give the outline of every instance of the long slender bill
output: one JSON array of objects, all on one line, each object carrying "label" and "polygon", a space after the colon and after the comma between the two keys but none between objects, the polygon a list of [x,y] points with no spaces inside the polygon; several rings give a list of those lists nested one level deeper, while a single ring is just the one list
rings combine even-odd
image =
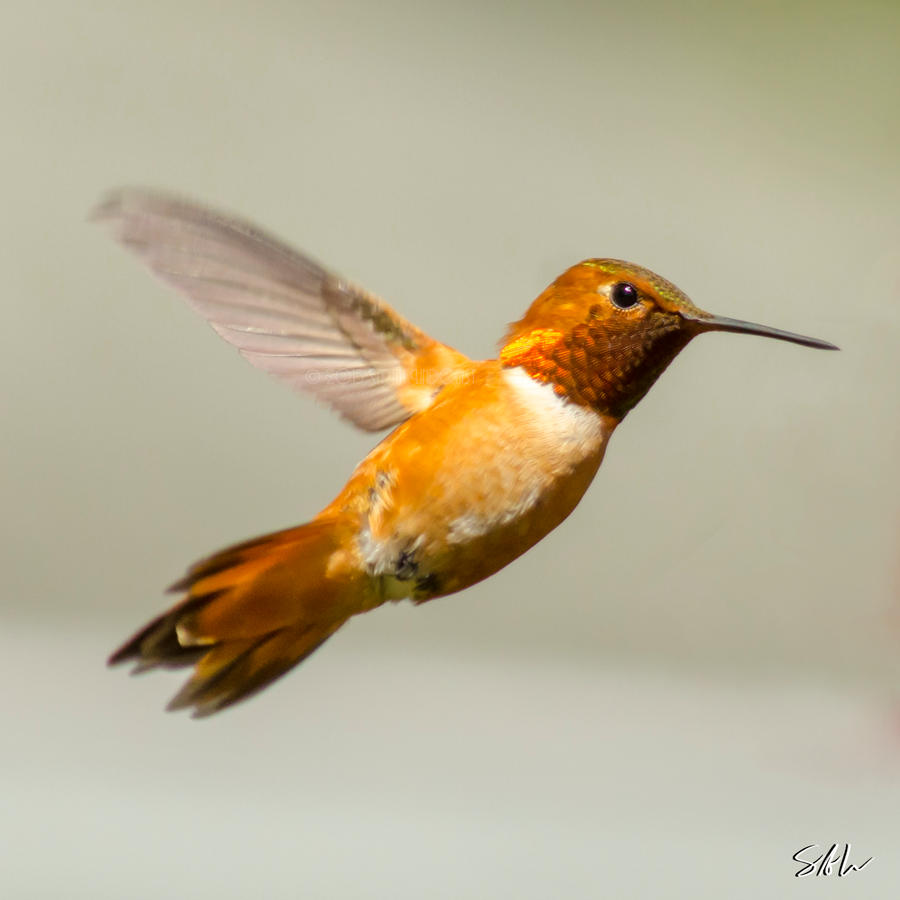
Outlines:
[{"label": "long slender bill", "polygon": [[684,317],[696,323],[701,331],[722,331],[738,333],[752,334],[790,342],[814,348],[830,350],[839,350],[840,348],[830,342],[786,331],[763,325],[721,316],[709,315],[701,317],[688,315]]}]

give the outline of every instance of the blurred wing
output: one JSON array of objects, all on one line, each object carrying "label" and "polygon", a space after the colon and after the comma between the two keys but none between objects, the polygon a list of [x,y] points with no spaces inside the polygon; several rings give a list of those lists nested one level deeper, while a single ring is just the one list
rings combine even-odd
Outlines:
[{"label": "blurred wing", "polygon": [[91,216],[109,227],[118,241],[143,260],[158,277],[177,289],[226,341],[234,345],[249,362],[300,389],[314,393],[364,430],[391,428],[429,405],[446,376],[469,361],[462,354],[430,338],[381,301],[251,225],[166,194],[140,189],[122,189],[107,196]]}]

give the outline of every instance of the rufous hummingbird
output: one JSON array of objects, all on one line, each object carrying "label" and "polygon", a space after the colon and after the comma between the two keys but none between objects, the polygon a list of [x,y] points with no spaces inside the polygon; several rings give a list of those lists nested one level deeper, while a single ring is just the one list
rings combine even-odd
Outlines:
[{"label": "rufous hummingbird", "polygon": [[125,188],[109,195],[92,215],[171,286],[252,364],[326,401],[358,427],[372,431],[393,429],[358,466],[338,496],[310,522],[229,547],[193,565],[170,590],[184,595],[176,605],[150,622],[111,656],[110,663],[135,661],[137,671],[161,667],[195,666],[191,676],[168,708],[192,707],[194,716],[206,716],[255,693],[304,659],[352,616],[403,598],[420,603],[467,588],[507,565],[560,524],[579,502],[601,463],[610,435],[689,340],[705,331],[752,333],[817,348],[838,349],[830,343],[738,320],[714,316],[696,307],[678,287],[643,267],[616,259],[588,259],[563,272],[531,305],[523,318],[509,327],[497,359],[476,361],[429,337],[377,298],[251,225],[164,193]]}]

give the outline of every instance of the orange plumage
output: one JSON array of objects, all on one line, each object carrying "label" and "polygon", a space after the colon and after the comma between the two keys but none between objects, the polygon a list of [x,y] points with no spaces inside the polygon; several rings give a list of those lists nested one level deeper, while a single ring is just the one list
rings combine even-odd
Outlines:
[{"label": "orange plumage", "polygon": [[419,603],[466,588],[504,567],[562,522],[577,504],[596,473],[612,431],[688,341],[705,330],[744,331],[829,349],[825,342],[704,313],[670,282],[641,267],[615,260],[587,260],[561,275],[510,329],[498,359],[477,362],[423,334],[384,303],[250,225],[167,195],[137,189],[112,193],[94,213],[160,277],[184,294],[190,304],[253,364],[325,400],[356,425],[371,430],[394,429],[357,468],[335,500],[309,523],[228,548],[194,565],[171,590],[185,594],[176,606],[152,621],[111,656],[111,662],[134,661],[137,669],[194,665],[193,675],[169,705],[206,716],[258,691],[310,654],[351,616],[404,597]]}]

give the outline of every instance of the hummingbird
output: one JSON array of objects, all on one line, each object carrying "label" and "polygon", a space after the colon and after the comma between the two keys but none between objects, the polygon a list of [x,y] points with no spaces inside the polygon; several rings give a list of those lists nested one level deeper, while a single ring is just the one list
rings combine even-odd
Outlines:
[{"label": "hummingbird", "polygon": [[249,223],[164,192],[129,187],[107,194],[91,215],[170,286],[249,362],[301,391],[313,393],[360,429],[375,432],[392,429],[357,467],[335,499],[309,522],[233,545],[195,563],[170,589],[180,600],[142,628],[110,656],[109,664],[133,662],[135,671],[193,666],[188,680],[167,706],[202,718],[252,696],[302,661],[355,615],[407,598],[418,604],[465,589],[505,567],[564,521],[581,499],[602,462],[610,435],[693,337],[713,331],[753,334],[821,349],[839,349],[829,342],[705,312],[669,281],[639,265],[616,259],[586,259],[561,274],[507,330],[496,359],[477,361],[427,335],[378,298]]}]

